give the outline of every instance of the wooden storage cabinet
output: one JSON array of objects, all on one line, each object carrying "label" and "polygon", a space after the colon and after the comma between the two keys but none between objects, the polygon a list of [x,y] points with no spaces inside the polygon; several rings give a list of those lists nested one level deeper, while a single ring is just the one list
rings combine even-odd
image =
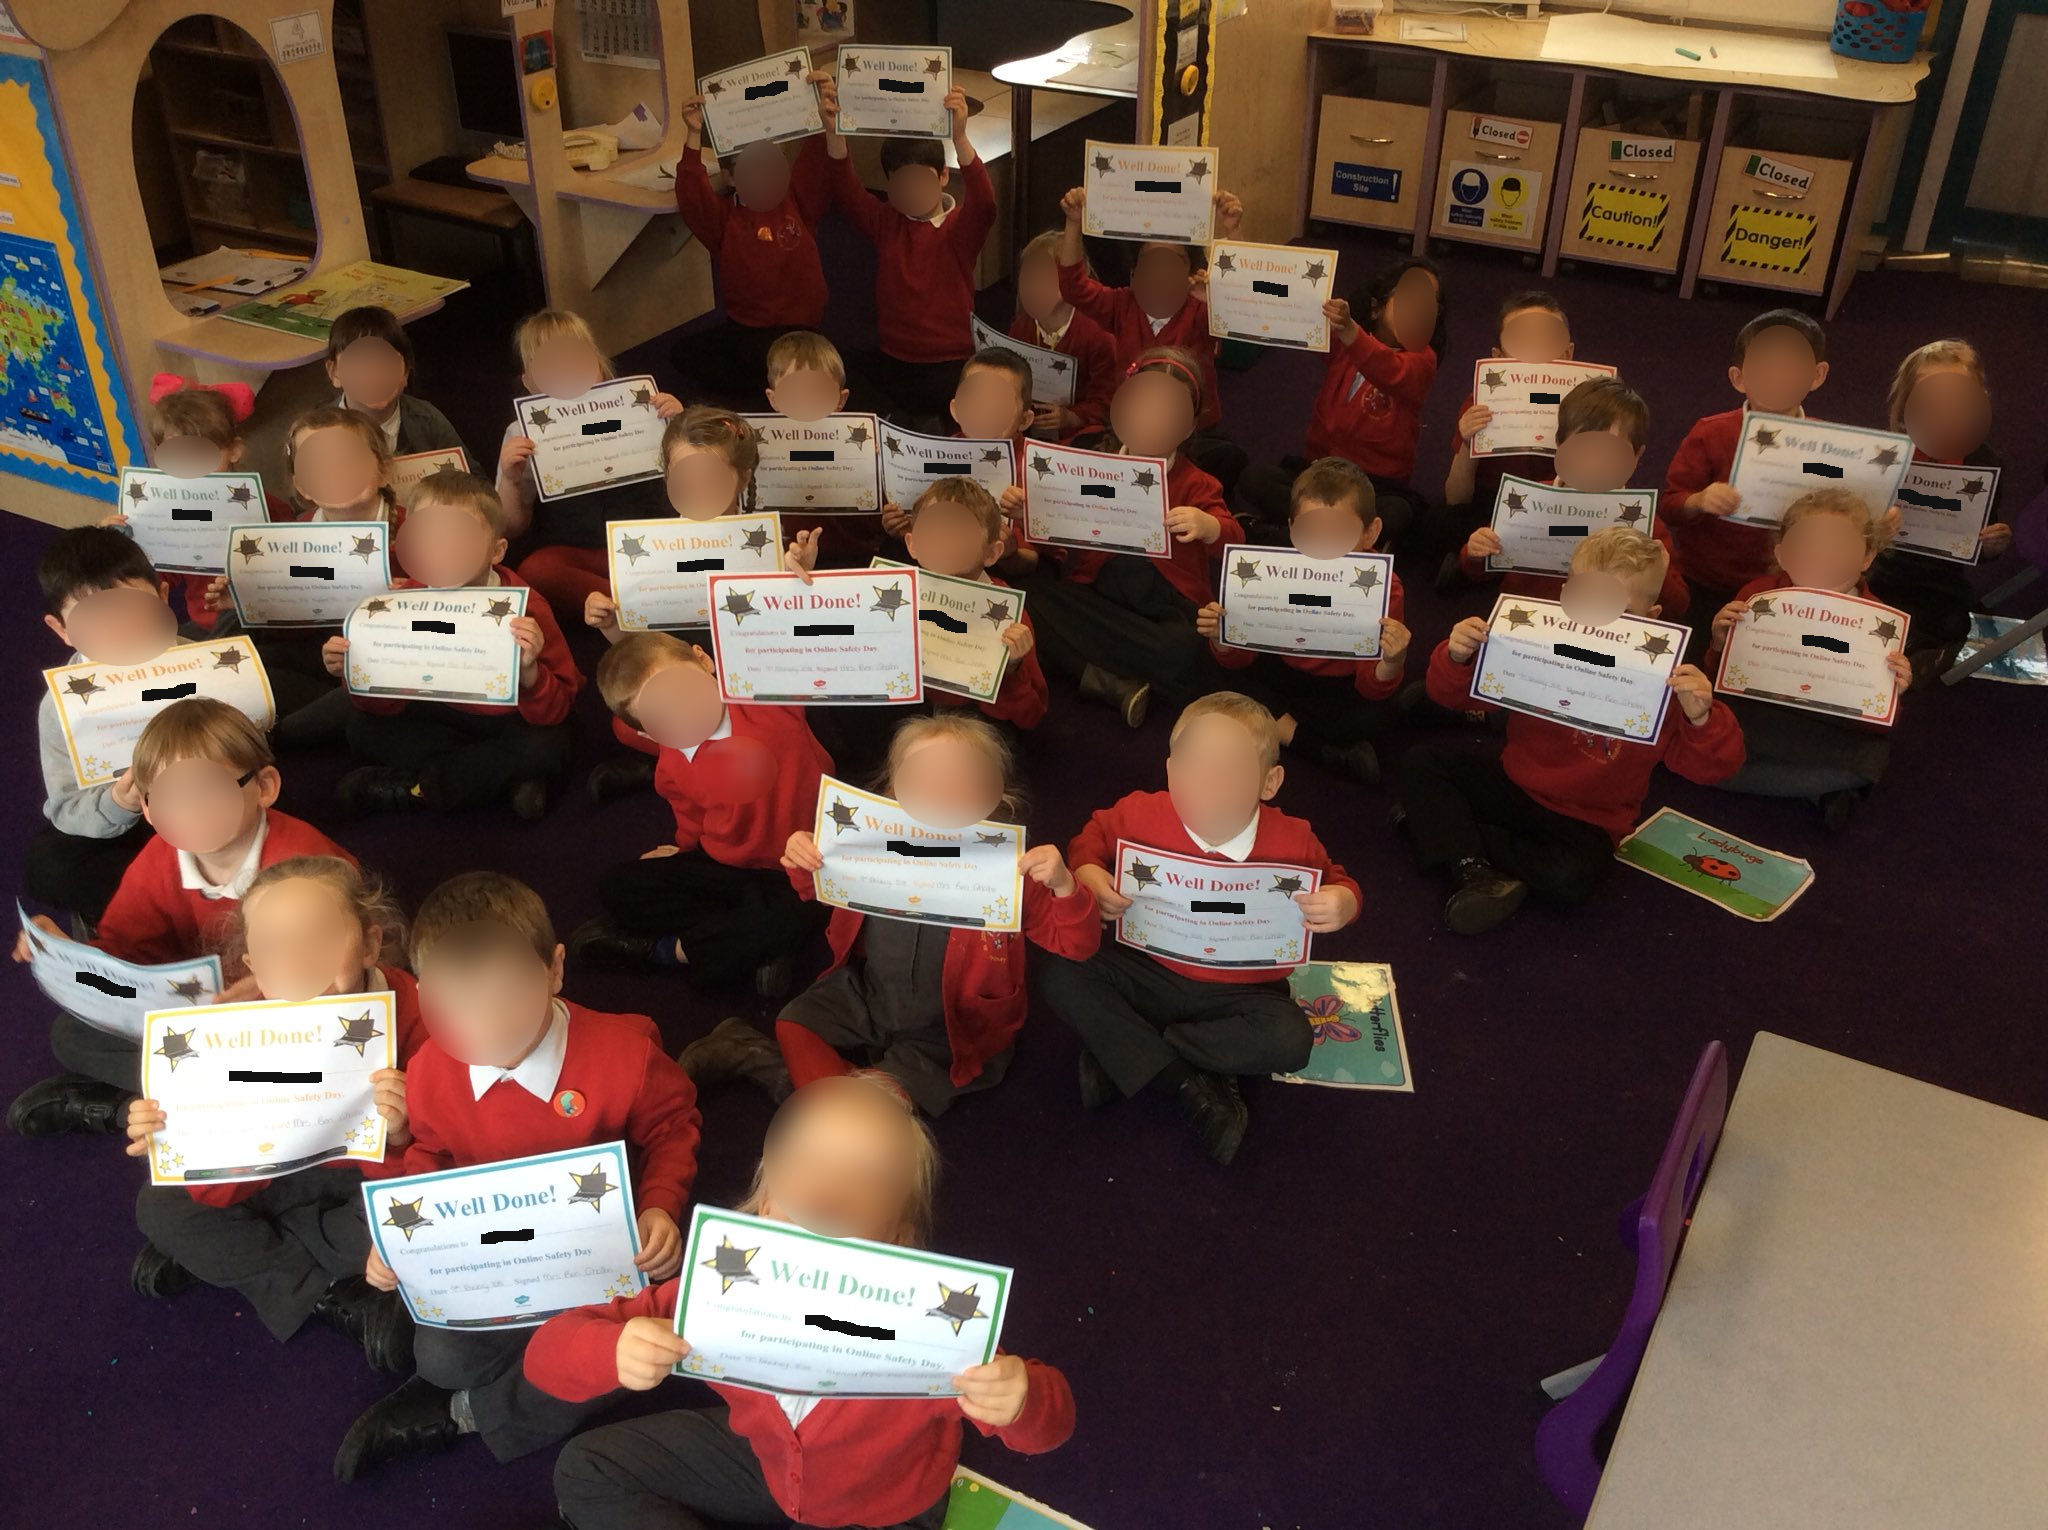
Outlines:
[{"label": "wooden storage cabinet", "polygon": [[1702,146],[1690,138],[1645,136],[1590,125],[1579,131],[1569,194],[1559,213],[1564,221],[1559,249],[1561,256],[1666,273],[1676,272],[1682,260]]},{"label": "wooden storage cabinet", "polygon": [[1311,218],[1375,227],[1413,230],[1424,180],[1429,107],[1331,95],[1322,99],[1310,210]]},{"label": "wooden storage cabinet", "polygon": [[1723,150],[1714,194],[1707,212],[1699,277],[1804,293],[1820,293],[1827,284],[1853,170],[1852,161],[1731,146]]},{"label": "wooden storage cabinet", "polygon": [[1541,252],[1561,133],[1558,122],[1493,110],[1452,109],[1445,112],[1431,231],[1436,237],[1489,244],[1537,254]]}]

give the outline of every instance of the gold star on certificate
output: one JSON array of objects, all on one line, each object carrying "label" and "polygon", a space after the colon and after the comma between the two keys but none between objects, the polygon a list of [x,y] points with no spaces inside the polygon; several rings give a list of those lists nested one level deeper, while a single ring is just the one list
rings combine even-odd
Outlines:
[{"label": "gold star on certificate", "polygon": [[1759,597],[1752,599],[1748,609],[1752,616],[1762,616],[1774,614],[1774,604],[1772,599],[1767,597]]},{"label": "gold star on certificate", "polygon": [[927,1311],[926,1315],[938,1317],[950,1323],[956,1335],[960,1333],[967,1321],[989,1317],[987,1313],[981,1310],[977,1294],[978,1284],[956,1291],[940,1282],[939,1287],[941,1299],[937,1306]]},{"label": "gold star on certificate", "polygon": [[1898,627],[1896,622],[1889,618],[1875,620],[1872,629],[1873,634],[1888,643],[1897,639],[1898,635]]},{"label": "gold star on certificate", "polygon": [[1373,566],[1366,566],[1355,571],[1351,587],[1368,591],[1377,587],[1380,578],[1378,569]]},{"label": "gold star on certificate", "polygon": [[946,67],[944,61],[936,56],[925,60],[924,72],[935,77],[944,72]]},{"label": "gold star on certificate", "polygon": [[1049,363],[1050,369],[1056,373],[1065,373],[1070,366],[1066,357],[1056,356]]},{"label": "gold star on certificate", "polygon": [[1299,875],[1276,875],[1274,885],[1271,890],[1291,896],[1305,890],[1305,880]]},{"label": "gold star on certificate", "polygon": [[1142,490],[1148,490],[1157,484],[1157,477],[1151,469],[1147,468],[1139,471],[1133,475],[1130,481],[1133,486]]},{"label": "gold star on certificate", "polygon": [[219,669],[225,668],[238,674],[240,666],[248,656],[240,648],[228,648],[216,654],[214,668]]},{"label": "gold star on certificate", "polygon": [[978,843],[989,845],[1002,845],[1010,842],[1010,836],[1000,832],[977,832],[977,839]]},{"label": "gold star on certificate", "polygon": [[1049,459],[1038,453],[1034,453],[1030,464],[1033,471],[1042,478],[1052,472],[1052,466]]},{"label": "gold star on certificate", "polygon": [[1256,560],[1249,558],[1242,558],[1235,561],[1235,565],[1232,571],[1233,577],[1237,577],[1243,586],[1261,579]]},{"label": "gold star on certificate", "polygon": [[848,428],[847,439],[850,444],[863,444],[870,439],[870,433],[866,425],[856,424]]},{"label": "gold star on certificate", "polygon": [[1483,374],[1481,379],[1482,385],[1489,389],[1496,389],[1504,386],[1504,379],[1502,373],[1496,370],[1489,370]]},{"label": "gold star on certificate", "polygon": [[1652,657],[1663,657],[1671,652],[1669,636],[1662,634],[1648,634],[1636,649]]},{"label": "gold star on certificate", "polygon": [[230,487],[227,497],[231,503],[239,505],[246,505],[252,502],[251,492],[247,485],[238,483]]},{"label": "gold star on certificate", "polygon": [[835,800],[828,808],[827,815],[835,827],[835,837],[846,830],[857,827],[855,807],[843,800]]},{"label": "gold star on certificate", "polygon": [[416,1231],[434,1225],[433,1220],[423,1215],[424,1195],[410,1202],[405,1202],[394,1199],[387,1203],[387,1218],[380,1224],[402,1232],[409,1244]]},{"label": "gold star on certificate", "polygon": [[252,536],[245,536],[238,539],[236,546],[236,553],[246,559],[253,559],[261,554],[265,550],[259,538]]},{"label": "gold star on certificate", "polygon": [[1974,499],[1985,492],[1986,484],[1983,479],[1972,479],[1965,482],[1961,487],[1960,492],[1964,497]]},{"label": "gold star on certificate", "polygon": [[707,83],[705,90],[705,95],[714,97],[722,94],[724,88],[723,83],[717,80],[712,80]]},{"label": "gold star on certificate", "polygon": [[586,1203],[601,1212],[603,1197],[618,1188],[610,1182],[604,1167],[600,1164],[587,1173],[578,1173],[573,1170],[568,1174],[576,1188],[568,1204]]},{"label": "gold star on certificate", "polygon": [[377,548],[377,538],[372,534],[352,538],[352,555],[362,558],[366,561],[375,555]]},{"label": "gold star on certificate", "polygon": [[738,624],[743,622],[746,615],[760,614],[752,603],[751,592],[731,590],[725,593],[722,604],[723,610]]},{"label": "gold star on certificate", "polygon": [[1210,171],[1210,167],[1206,159],[1198,159],[1191,164],[1186,172],[1189,178],[1198,184],[1202,183]]},{"label": "gold star on certificate", "polygon": [[639,559],[648,555],[644,543],[644,537],[622,534],[617,551],[619,555],[635,565]]},{"label": "gold star on certificate", "polygon": [[1526,498],[1520,491],[1510,490],[1504,494],[1503,501],[1510,516],[1520,512],[1526,508]]},{"label": "gold star on certificate", "polygon": [[756,527],[747,531],[741,542],[742,550],[753,551],[764,551],[769,541],[769,533],[767,527]]},{"label": "gold star on certificate", "polygon": [[179,1062],[201,1055],[189,1044],[193,1029],[180,1033],[166,1028],[159,1047],[153,1054],[164,1058],[173,1073]]},{"label": "gold star on certificate", "polygon": [[1099,153],[1094,156],[1092,163],[1094,170],[1099,174],[1110,174],[1114,168],[1113,160],[1107,155]]},{"label": "gold star on certificate", "polygon": [[634,388],[632,392],[632,403],[637,406],[653,407],[653,390],[644,386]]},{"label": "gold star on certificate", "polygon": [[207,994],[209,985],[203,979],[195,977],[175,981],[169,985],[171,992],[187,1003],[196,1003]]},{"label": "gold star on certificate", "polygon": [[1762,451],[1774,448],[1778,445],[1779,430],[1758,425],[1753,431],[1750,437],[1750,443]]},{"label": "gold star on certificate", "polygon": [[1004,453],[1000,447],[984,449],[980,459],[983,464],[1000,464],[1004,459]]},{"label": "gold star on certificate", "polygon": [[896,438],[885,433],[882,442],[885,450],[892,456],[900,455],[902,450],[901,442]]},{"label": "gold star on certificate", "polygon": [[1006,602],[999,600],[990,600],[983,618],[998,628],[1009,625],[1011,619],[1010,610]]},{"label": "gold star on certificate", "polygon": [[1129,877],[1134,886],[1141,888],[1158,885],[1157,866],[1134,859],[1129,867]]},{"label": "gold star on certificate", "polygon": [[360,1057],[365,1056],[368,1043],[384,1034],[376,1028],[374,1010],[365,1010],[361,1015],[349,1017],[338,1017],[338,1023],[341,1027],[341,1034],[332,1045],[338,1047],[352,1047]]},{"label": "gold star on certificate", "polygon": [[1875,451],[1870,461],[1871,465],[1883,467],[1895,466],[1900,460],[1898,449],[1894,446],[1888,445]]},{"label": "gold star on certificate", "polygon": [[840,57],[841,73],[854,73],[859,71],[858,61],[854,56],[842,53]]},{"label": "gold star on certificate", "polygon": [[893,623],[896,613],[907,606],[906,594],[900,585],[892,584],[873,587],[877,599],[869,610],[887,614]]},{"label": "gold star on certificate", "polygon": [[1643,506],[1639,504],[1631,504],[1623,507],[1619,513],[1618,519],[1621,524],[1633,526],[1643,518],[1645,512]]},{"label": "gold star on certificate", "polygon": [[529,420],[532,425],[543,430],[552,423],[551,411],[545,407],[535,407],[529,411]]},{"label": "gold star on certificate", "polygon": [[790,59],[788,63],[786,73],[790,75],[802,75],[804,67],[802,60],[798,59]]},{"label": "gold star on certificate", "polygon": [[483,614],[501,626],[506,617],[512,614],[513,603],[508,597],[491,600],[486,606]]},{"label": "gold star on certificate", "polygon": [[1303,272],[1304,279],[1313,282],[1322,281],[1325,275],[1325,267],[1323,262],[1318,260],[1308,263]]},{"label": "gold star on certificate", "polygon": [[728,1292],[734,1284],[742,1281],[758,1283],[758,1277],[750,1271],[751,1261],[759,1251],[758,1247],[745,1249],[734,1246],[729,1237],[722,1235],[718,1248],[713,1251],[713,1257],[700,1262],[702,1267],[713,1271],[721,1280],[721,1294]]},{"label": "gold star on certificate", "polygon": [[134,502],[139,504],[147,500],[149,492],[145,483],[139,479],[131,483],[128,490],[128,497]]},{"label": "gold star on certificate", "polygon": [[1505,619],[1510,629],[1517,629],[1522,626],[1533,624],[1533,616],[1525,609],[1517,606],[1508,608],[1505,614]]},{"label": "gold star on certificate", "polygon": [[365,616],[375,616],[387,612],[390,608],[390,603],[382,598],[372,598],[365,602],[362,608]]},{"label": "gold star on certificate", "polygon": [[99,685],[91,674],[68,677],[65,683],[65,687],[69,694],[82,702],[88,701],[91,695],[99,693],[106,688]]},{"label": "gold star on certificate", "polygon": [[1228,275],[1234,271],[1234,257],[1227,252],[1218,254],[1215,261],[1215,266],[1218,272]]}]

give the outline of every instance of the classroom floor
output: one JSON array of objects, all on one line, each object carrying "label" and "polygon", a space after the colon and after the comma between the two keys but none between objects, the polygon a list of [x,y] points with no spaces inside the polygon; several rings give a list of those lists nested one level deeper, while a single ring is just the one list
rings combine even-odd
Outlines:
[{"label": "classroom floor", "polygon": [[[1384,820],[1391,795],[1293,764],[1279,803],[1310,821],[1366,888],[1365,918],[1316,954],[1392,962],[1417,1082],[1412,1097],[1250,1084],[1251,1133],[1234,1167],[1214,1168],[1167,1106],[1142,1100],[1084,1115],[1075,1096],[1075,1040],[1049,1016],[1027,1028],[1010,1081],[946,1116],[938,1246],[1019,1267],[1006,1344],[1062,1366],[1079,1400],[1075,1439],[1048,1457],[1019,1458],[969,1432],[965,1461],[1101,1530],[1544,1530],[1569,1524],[1538,1481],[1530,1441],[1544,1406],[1537,1379],[1603,1351],[1629,1295],[1633,1265],[1614,1235],[1618,1210],[1644,1188],[1699,1048],[1720,1037],[1739,1061],[1766,1028],[2034,1114],[2048,1113],[2048,1080],[2029,904],[2048,843],[2039,795],[2048,695],[1975,680],[1907,700],[1889,777],[1844,834],[1828,837],[1805,805],[1727,797],[1665,777],[1653,797],[1816,864],[1817,884],[1781,922],[1755,927],[1625,868],[1579,913],[1532,908],[1495,936],[1463,941],[1440,928],[1437,892],[1406,862]],[[0,1142],[11,1449],[0,1455],[7,1522],[279,1527],[550,1524],[550,1454],[497,1468],[476,1443],[338,1488],[328,1466],[343,1429],[386,1386],[340,1338],[310,1330],[281,1350],[232,1296],[201,1289],[155,1307],[128,1290],[135,1170],[109,1138]],[[2014,506],[2040,484],[2048,405],[2034,388],[2044,295],[1883,273],[1861,279],[1831,332],[1836,371],[1815,409],[1874,423],[1891,367],[1912,344],[1954,332],[1987,353]],[[593,912],[596,875],[666,838],[666,811],[651,795],[596,811],[577,790],[532,828],[501,814],[337,828],[411,903],[447,874],[485,863],[531,879],[566,931]],[[1573,314],[1582,358],[1618,362],[1657,412],[1642,481],[1655,480],[1689,420],[1735,402],[1720,374],[1733,330],[1767,300],[1745,292],[1692,302],[1592,272],[1552,283]],[[1136,738],[1059,692],[1037,745],[1037,835],[1063,842],[1095,806],[1126,790],[1163,786],[1164,715]],[[20,845],[37,822],[31,714],[51,645],[33,619],[32,566],[47,529],[0,516],[0,641],[25,648],[0,674],[0,711],[8,720],[0,843]],[[494,340],[513,316],[479,291],[420,324],[421,388],[477,443],[495,443],[513,382]],[[1486,348],[1499,298],[1533,280],[1511,259],[1463,253],[1446,261],[1453,357],[1430,402],[1423,476],[1441,471],[1463,367]],[[1321,360],[1273,353],[1224,383],[1226,425],[1257,457],[1297,449]],[[701,1194],[718,1202],[740,1193],[767,1115],[757,1098],[723,1090],[707,1098]],[[571,992],[591,1006],[646,1010],[678,1046],[726,1014],[662,979],[572,972]],[[48,1071],[45,1003],[20,972],[3,980],[16,1015],[0,1081],[7,1095]],[[1485,598],[1437,599],[1424,568],[1404,568],[1418,656]],[[286,808],[318,817],[340,761],[286,760]],[[827,262],[851,309],[865,307],[865,254],[834,234]],[[580,704],[577,779],[609,745],[594,694]],[[1346,244],[1347,288],[1391,248]],[[658,345],[623,359],[623,370],[662,366]],[[679,1381],[657,1394],[669,1406],[702,1400]]]}]

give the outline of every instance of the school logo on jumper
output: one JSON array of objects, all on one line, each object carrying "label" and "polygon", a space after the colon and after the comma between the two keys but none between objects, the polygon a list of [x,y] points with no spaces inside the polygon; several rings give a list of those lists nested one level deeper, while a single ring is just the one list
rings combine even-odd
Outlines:
[{"label": "school logo on jumper", "polygon": [[191,1029],[181,1033],[166,1028],[159,1047],[154,1054],[165,1059],[173,1073],[180,1062],[201,1055],[190,1044]]},{"label": "school logo on jumper", "polygon": [[341,1034],[332,1045],[338,1047],[353,1047],[360,1058],[366,1056],[367,1043],[385,1034],[376,1028],[374,1011],[367,1010],[358,1016],[339,1018],[337,1022],[341,1027]]},{"label": "school logo on jumper", "polygon": [[728,1292],[734,1284],[742,1282],[758,1283],[759,1277],[750,1270],[751,1261],[759,1251],[759,1247],[742,1249],[734,1246],[729,1237],[722,1235],[718,1248],[714,1250],[712,1258],[701,1261],[701,1266],[717,1274],[721,1282],[721,1294]]},{"label": "school logo on jumper", "polygon": [[601,1211],[603,1198],[617,1188],[610,1181],[604,1167],[600,1165],[587,1173],[579,1174],[570,1170],[570,1177],[576,1188],[568,1204],[586,1203],[592,1205],[594,1211]]},{"label": "school logo on jumper", "polygon": [[581,1092],[573,1089],[563,1089],[556,1094],[552,1103],[557,1114],[567,1119],[572,1119],[582,1114],[585,1108],[585,1099]]},{"label": "school logo on jumper", "polygon": [[925,1315],[938,1317],[950,1323],[956,1335],[960,1333],[967,1322],[978,1319],[985,1319],[990,1315],[981,1309],[977,1293],[978,1284],[957,1291],[939,1282],[940,1302]]},{"label": "school logo on jumper", "polygon": [[433,1219],[425,1217],[423,1213],[424,1195],[411,1202],[405,1202],[394,1199],[388,1202],[386,1219],[380,1224],[402,1232],[409,1245],[416,1231],[434,1225]]}]

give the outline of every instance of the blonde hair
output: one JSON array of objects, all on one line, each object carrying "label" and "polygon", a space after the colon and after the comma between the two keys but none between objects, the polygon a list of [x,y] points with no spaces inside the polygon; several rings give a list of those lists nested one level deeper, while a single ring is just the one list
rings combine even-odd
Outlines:
[{"label": "blonde hair", "polygon": [[373,931],[380,937],[379,954],[396,956],[405,950],[405,917],[383,881],[338,856],[306,855],[285,859],[261,870],[242,896],[223,935],[221,954],[224,966],[239,971],[246,961],[248,914],[260,894],[286,881],[305,880],[323,883],[359,923],[366,937]]},{"label": "blonde hair", "polygon": [[965,473],[938,479],[922,490],[908,510],[913,526],[917,517],[926,506],[936,504],[954,504],[973,510],[982,522],[986,542],[993,544],[1003,540],[1007,524],[998,502],[985,486]]},{"label": "blonde hair", "polygon": [[1040,233],[1027,242],[1020,250],[1018,256],[1019,264],[1025,258],[1043,254],[1058,262],[1063,236],[1062,230],[1052,229]]},{"label": "blonde hair", "polygon": [[[295,473],[297,451],[304,436],[325,429],[343,429],[355,436],[376,457],[379,473],[379,496],[388,509],[398,502],[389,481],[392,456],[390,443],[379,425],[365,414],[337,404],[315,407],[294,421],[286,436],[285,455],[287,468]],[[304,512],[315,508],[314,503],[298,492],[294,483],[292,500]]]},{"label": "blonde hair", "polygon": [[410,952],[415,971],[429,952],[444,942],[475,950],[494,934],[528,948],[544,964],[552,965],[557,947],[553,923],[540,897],[530,886],[508,875],[491,871],[473,871],[452,877],[430,892],[421,904],[413,924]]},{"label": "blonde hair", "polygon": [[795,330],[782,335],[772,342],[766,354],[767,385],[772,387],[793,370],[828,372],[841,387],[845,387],[846,371],[843,359],[831,341],[821,334],[806,330]]},{"label": "blonde hair", "polygon": [[598,693],[609,711],[637,730],[639,721],[632,711],[632,701],[653,674],[672,665],[693,663],[691,647],[667,632],[628,632],[607,650],[597,665],[595,676]]},{"label": "blonde hair", "polygon": [[193,437],[205,440],[225,451],[243,438],[243,432],[228,398],[211,388],[189,385],[158,400],[152,408],[149,425],[151,444],[156,447],[172,437]]},{"label": "blonde hair", "polygon": [[1845,488],[1826,487],[1802,493],[1788,505],[1775,532],[1776,539],[1780,541],[1800,521],[1818,515],[1835,514],[1855,520],[1863,535],[1867,551],[1881,551],[1890,539],[1882,520],[1859,495]]},{"label": "blonde hair", "polygon": [[1979,385],[1988,387],[1984,365],[1980,354],[1970,342],[1959,338],[1948,338],[1921,345],[1902,360],[1890,386],[1887,401],[1889,428],[1896,433],[1904,429],[1904,409],[1909,396],[1925,371],[1936,366],[1961,366]]},{"label": "blonde hair", "polygon": [[1175,721],[1169,736],[1169,749],[1195,720],[1206,715],[1221,715],[1236,721],[1251,733],[1258,745],[1262,770],[1270,771],[1279,763],[1280,743],[1276,720],[1265,706],[1250,696],[1234,691],[1218,691],[1198,698],[1186,706]]},{"label": "blonde hair", "polygon": [[896,727],[881,771],[877,775],[877,789],[891,795],[896,771],[913,746],[929,739],[948,738],[980,749],[997,769],[1004,792],[994,811],[1001,821],[1019,820],[1026,815],[1027,803],[1018,779],[1014,752],[1000,731],[971,708],[947,708],[927,714],[911,716]]},{"label": "blonde hair", "polygon": [[1610,526],[1588,535],[1574,552],[1570,565],[1571,573],[1604,572],[1619,576],[1641,591],[1652,596],[1661,589],[1669,568],[1669,553],[1662,543],[1653,536],[1629,526]]},{"label": "blonde hair", "polygon": [[[882,1070],[862,1069],[817,1083],[855,1082],[871,1089],[902,1110],[912,1130],[912,1163],[911,1184],[900,1220],[907,1230],[907,1246],[922,1246],[929,1238],[941,1161],[935,1138],[898,1081]],[[806,1092],[801,1088],[790,1095],[771,1120],[762,1158],[757,1165],[747,1194],[735,1210],[750,1215],[759,1215],[764,1204],[767,1157],[780,1131],[785,1130],[799,1112],[793,1108]]]},{"label": "blonde hair", "polygon": [[494,487],[479,475],[448,466],[426,476],[416,486],[414,502],[415,508],[427,499],[457,505],[469,510],[485,523],[494,537],[503,538],[507,533],[506,517],[502,502]]},{"label": "blonde hair", "polygon": [[135,788],[146,794],[155,777],[170,765],[188,759],[205,759],[224,765],[240,777],[274,764],[273,752],[262,730],[240,710],[216,698],[193,696],[173,702],[154,715],[144,727],[135,745],[130,767]]},{"label": "blonde hair", "polygon": [[580,315],[568,310],[545,308],[528,316],[515,327],[514,346],[522,369],[528,368],[539,351],[551,342],[562,339],[579,339],[598,352],[601,379],[608,380],[615,376],[612,361],[604,355],[588,322]]}]

